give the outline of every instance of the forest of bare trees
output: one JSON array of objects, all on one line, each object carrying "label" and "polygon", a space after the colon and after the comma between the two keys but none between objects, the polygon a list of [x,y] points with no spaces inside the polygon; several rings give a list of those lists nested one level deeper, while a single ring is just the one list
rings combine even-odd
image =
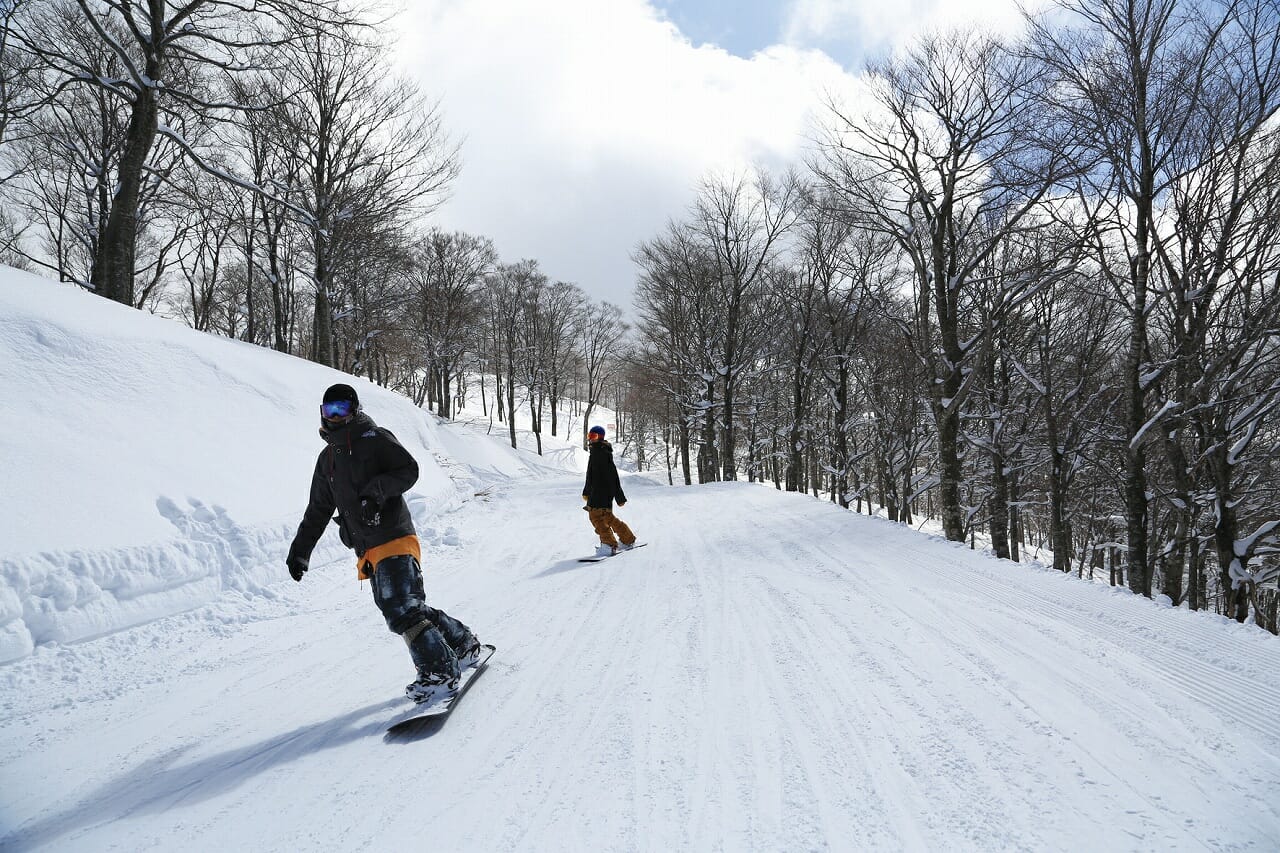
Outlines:
[{"label": "forest of bare trees", "polygon": [[452,417],[469,380],[497,382],[494,415],[517,441],[513,409],[528,406],[539,453],[543,419],[558,433],[558,403],[582,399],[588,412],[611,390],[625,330],[618,307],[592,301],[575,285],[547,280],[534,259],[504,264],[488,237],[426,228],[429,214],[445,200],[462,162],[436,103],[412,81],[388,73],[390,46],[379,36],[390,27],[365,7],[334,0],[194,0],[140,3],[132,0],[5,0],[0,38],[0,262],[47,274],[116,301],[183,319],[194,328],[251,342],[359,374],[399,390],[443,417]]},{"label": "forest of bare trees", "polygon": [[1001,558],[1050,553],[1054,567],[1276,629],[1280,549],[1280,49],[1280,9],[1265,0],[1063,0],[1051,25],[1030,22],[1025,39],[1006,42],[973,31],[934,34],[868,71],[868,96],[854,103],[831,101],[806,170],[800,174],[728,173],[704,181],[691,208],[637,249],[638,376],[658,439],[673,450],[684,483],[746,477],[907,522],[930,516],[951,541],[983,541]]},{"label": "forest of bare trees", "polygon": [[804,163],[776,175],[761,167],[709,174],[693,190],[693,202],[634,250],[636,301],[630,313],[547,276],[534,259],[503,260],[488,237],[427,227],[461,169],[461,152],[431,94],[388,71],[385,21],[333,0],[0,0],[0,260],[191,325],[366,376],[449,418],[470,390],[515,446],[517,417],[533,425],[533,449],[541,452],[544,428],[561,435],[563,403],[579,407],[583,430],[601,406],[619,412],[620,444],[642,468],[665,468],[670,483],[750,479],[910,524],[933,519],[949,540],[977,543],[1012,561],[1042,554],[1056,568],[1277,630],[1280,530],[1280,14],[1274,0],[1061,0],[1014,41],[972,31],[934,33],[867,69],[863,96],[828,102]]}]

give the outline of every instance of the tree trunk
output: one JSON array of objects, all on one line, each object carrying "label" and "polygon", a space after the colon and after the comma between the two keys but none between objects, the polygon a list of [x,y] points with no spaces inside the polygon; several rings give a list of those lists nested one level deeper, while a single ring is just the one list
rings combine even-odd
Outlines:
[{"label": "tree trunk", "polygon": [[261,223],[266,236],[268,269],[270,277],[273,313],[273,349],[287,354],[290,350],[290,328],[292,324],[293,306],[285,291],[280,260],[279,225],[273,227],[267,206],[264,202],[261,208]]},{"label": "tree trunk", "polygon": [[1200,587],[1200,543],[1198,537],[1192,535],[1188,544],[1189,545],[1187,600],[1189,610],[1195,611],[1201,608],[1201,602],[1199,597]]},{"label": "tree trunk", "polygon": [[960,492],[962,472],[958,438],[960,425],[958,411],[941,410],[938,419],[938,434],[940,473],[939,496],[944,532],[948,541],[963,542],[966,537],[964,513],[960,505]]},{"label": "tree trunk", "polygon": [[880,472],[880,490],[883,504],[886,509],[886,513],[889,520],[895,522],[899,521],[899,512],[896,485],[886,463]]},{"label": "tree trunk", "polygon": [[833,468],[837,471],[834,487],[838,492],[838,504],[846,510],[849,506],[848,494],[849,490],[849,450],[848,437],[845,426],[848,420],[847,410],[848,404],[848,371],[842,358],[836,393],[835,406],[833,415],[834,431]]},{"label": "tree trunk", "polygon": [[[332,311],[326,286],[320,283],[321,279],[318,278],[314,310],[313,327],[312,360],[323,365],[332,366],[334,361],[332,326]],[[317,270],[317,275],[322,274],[318,263]]]},{"label": "tree trunk", "polygon": [[1214,542],[1219,565],[1221,585],[1224,597],[1224,614],[1243,624],[1248,618],[1249,602],[1253,591],[1249,582],[1237,579],[1232,575],[1243,575],[1248,559],[1236,555],[1235,544],[1238,537],[1238,522],[1235,508],[1236,501],[1228,488],[1223,485],[1229,476],[1224,470],[1225,464],[1220,455],[1215,462],[1217,486],[1217,504],[1215,508],[1217,517],[1214,529]]},{"label": "tree trunk", "polygon": [[1004,459],[1000,453],[996,452],[991,454],[992,472],[992,490],[989,514],[989,532],[991,537],[993,551],[998,558],[1009,559],[1010,551],[1008,534],[1009,490],[1008,478],[1004,470]]},{"label": "tree trunk", "polygon": [[680,460],[684,485],[692,485],[692,477],[690,457],[691,441],[691,436],[688,424],[682,417],[679,426],[679,442]]},{"label": "tree trunk", "polygon": [[[245,340],[257,344],[257,315],[254,298],[255,280],[255,266],[253,262],[254,248],[254,228],[248,227],[246,237],[245,256],[247,261],[245,269],[246,281],[246,294],[247,324],[245,334]],[[250,204],[257,204],[256,196]],[[250,218],[250,224],[253,218],[251,213]]]},{"label": "tree trunk", "polygon": [[1069,571],[1072,554],[1072,546],[1067,519],[1067,487],[1063,481],[1065,476],[1063,455],[1054,447],[1050,447],[1051,468],[1049,485],[1050,511],[1050,538],[1054,556],[1053,565],[1055,569],[1065,572]]},{"label": "tree trunk", "polygon": [[1146,423],[1146,391],[1143,387],[1142,371],[1147,344],[1147,292],[1151,261],[1149,238],[1153,194],[1151,171],[1144,163],[1143,176],[1144,185],[1137,200],[1137,218],[1135,232],[1137,244],[1132,267],[1132,283],[1134,288],[1133,315],[1124,367],[1126,443],[1124,489],[1127,535],[1126,559],[1129,573],[1129,588],[1134,592],[1151,597],[1152,575],[1148,552],[1148,506],[1145,444],[1139,437]]},{"label": "tree trunk", "polygon": [[[504,397],[504,393],[505,385],[502,374],[501,367],[496,367],[495,380],[495,404],[497,411],[498,422],[504,422],[505,418]],[[494,360],[500,362],[500,356]]]},{"label": "tree trunk", "polygon": [[508,416],[509,439],[513,449],[517,449],[517,442],[515,420],[515,393],[514,370],[513,364],[509,363],[507,367],[507,402],[506,409]]},{"label": "tree trunk", "polygon": [[530,389],[530,406],[532,429],[535,436],[537,452],[539,456],[543,455],[541,433],[541,424],[543,399],[541,394],[536,394]]},{"label": "tree trunk", "polygon": [[596,400],[588,399],[583,415],[582,423],[581,440],[582,447],[585,448],[589,446],[588,436],[588,432],[590,428],[589,419],[591,414],[594,409]]},{"label": "tree trunk", "polygon": [[1008,559],[1010,555],[1008,536],[1009,486],[1005,455],[1002,449],[1004,424],[1004,417],[1009,405],[1009,382],[1005,370],[1000,369],[998,351],[1005,347],[1003,330],[999,333],[999,347],[993,347],[985,359],[988,387],[996,391],[996,398],[994,402],[995,416],[991,421],[989,431],[990,451],[990,463],[992,467],[992,490],[989,511],[989,529],[993,551],[998,558]]},{"label": "tree trunk", "polygon": [[[95,265],[93,286],[100,295],[131,307],[134,302],[134,277],[139,204],[144,168],[157,132],[158,106],[154,88],[142,88],[133,104],[118,172],[118,182],[105,229],[98,242],[99,257]],[[147,72],[154,79],[160,79],[159,62],[148,61]]]},{"label": "tree trunk", "polygon": [[790,492],[804,491],[803,474],[805,463],[805,456],[802,443],[802,435],[799,424],[799,419],[803,414],[798,410],[793,415],[793,423],[788,438],[786,480],[786,490]]},{"label": "tree trunk", "polygon": [[671,454],[671,441],[670,443],[671,434],[670,425],[664,428],[663,434],[664,458],[668,475],[668,484],[673,485],[672,465]]},{"label": "tree trunk", "polygon": [[[704,418],[702,444],[699,449],[698,469],[699,469],[699,483],[713,482],[719,479],[719,462],[717,458],[716,437],[716,426],[713,406],[709,405],[702,413]],[[706,399],[709,404],[713,403],[715,386],[713,382],[708,382]]]},{"label": "tree trunk", "polygon": [[899,515],[902,522],[909,525],[913,523],[911,481],[912,475],[909,469],[903,473],[903,479],[901,499],[901,507],[899,511]]},{"label": "tree trunk", "polygon": [[442,367],[441,372],[441,387],[439,412],[441,417],[448,419],[451,417],[452,407],[451,387],[452,377],[447,367]]},{"label": "tree trunk", "polygon": [[1020,499],[1020,491],[1018,477],[1016,473],[1010,477],[1009,488],[1010,501],[1009,510],[1009,529],[1010,559],[1015,562],[1020,561],[1019,544],[1021,533],[1021,524],[1018,506]]},{"label": "tree trunk", "polygon": [[733,383],[726,376],[723,409],[722,440],[720,450],[724,481],[733,481],[737,480],[736,461],[736,439],[734,417],[734,392]]}]

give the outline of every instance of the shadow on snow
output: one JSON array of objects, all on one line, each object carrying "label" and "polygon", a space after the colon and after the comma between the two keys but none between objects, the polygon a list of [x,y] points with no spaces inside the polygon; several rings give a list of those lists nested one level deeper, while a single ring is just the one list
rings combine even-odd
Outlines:
[{"label": "shadow on snow", "polygon": [[13,851],[38,849],[84,828],[104,824],[125,816],[162,813],[178,805],[207,800],[238,787],[247,777],[280,768],[300,758],[383,732],[387,723],[384,716],[361,722],[376,713],[403,703],[403,699],[396,698],[362,707],[327,721],[309,725],[251,745],[213,755],[190,764],[179,765],[182,756],[198,744],[186,744],[148,760],[123,775],[110,779],[78,804],[17,829],[0,840],[0,850]]}]

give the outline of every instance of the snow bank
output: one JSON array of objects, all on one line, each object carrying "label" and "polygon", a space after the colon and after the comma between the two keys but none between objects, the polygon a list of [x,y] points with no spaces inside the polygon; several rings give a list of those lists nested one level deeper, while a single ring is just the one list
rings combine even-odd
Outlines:
[{"label": "snow bank", "polygon": [[[10,423],[0,436],[7,488],[0,491],[0,663],[25,657],[38,643],[79,641],[201,606],[230,591],[265,597],[284,575],[283,558],[306,501],[315,458],[323,446],[318,434],[318,402],[325,387],[340,380],[355,386],[374,421],[391,429],[419,462],[422,476],[407,498],[421,532],[445,540],[425,522],[458,507],[485,483],[545,470],[579,470],[583,461],[566,445],[543,459],[503,446],[501,437],[443,424],[402,396],[359,378],[270,350],[208,334],[98,298],[77,288],[0,267],[0,387],[5,390]],[[335,535],[327,535],[317,550],[316,562],[347,558]]]}]

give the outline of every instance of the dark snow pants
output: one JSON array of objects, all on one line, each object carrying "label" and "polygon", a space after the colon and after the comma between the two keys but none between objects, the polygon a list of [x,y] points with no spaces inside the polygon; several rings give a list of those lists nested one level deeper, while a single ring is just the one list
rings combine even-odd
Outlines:
[{"label": "dark snow pants", "polygon": [[417,560],[412,555],[398,555],[382,559],[376,566],[371,581],[374,599],[391,631],[404,637],[418,674],[442,673],[455,678],[459,673],[458,655],[477,642],[467,626],[443,612],[426,604],[421,570]]}]

